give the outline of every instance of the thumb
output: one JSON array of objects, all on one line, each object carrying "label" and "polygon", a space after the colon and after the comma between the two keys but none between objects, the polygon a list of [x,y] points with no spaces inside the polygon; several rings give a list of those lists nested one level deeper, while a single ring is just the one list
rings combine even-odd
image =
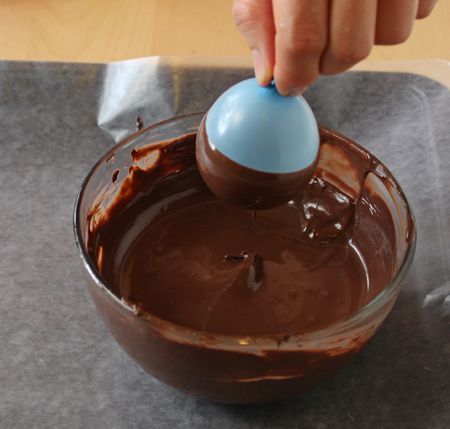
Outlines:
[{"label": "thumb", "polygon": [[234,0],[232,14],[238,29],[246,40],[252,52],[255,75],[258,81],[261,85],[266,86],[271,82],[273,75],[273,71],[275,60],[275,51],[274,42],[275,32],[272,5],[271,0]]}]

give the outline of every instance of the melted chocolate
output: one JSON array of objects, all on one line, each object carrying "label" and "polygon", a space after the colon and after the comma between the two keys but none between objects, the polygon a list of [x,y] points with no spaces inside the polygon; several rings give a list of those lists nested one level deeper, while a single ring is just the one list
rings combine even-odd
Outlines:
[{"label": "melted chocolate", "polygon": [[247,335],[263,335],[310,332],[327,326],[352,314],[378,294],[393,277],[395,269],[395,237],[392,217],[384,201],[364,187],[365,179],[375,167],[371,159],[358,153],[358,148],[345,147],[322,132],[322,147],[340,148],[333,160],[348,169],[349,159],[355,169],[356,190],[339,177],[328,177],[320,168],[328,162],[327,151],[323,151],[315,176],[306,187],[299,188],[287,204],[267,210],[254,212],[230,205],[214,196],[205,185],[195,165],[194,134],[186,135],[174,140],[146,146],[132,152],[133,162],[116,195],[105,207],[101,200],[90,210],[88,246],[90,253],[106,283],[116,294],[144,311],[182,326],[215,333]]}]

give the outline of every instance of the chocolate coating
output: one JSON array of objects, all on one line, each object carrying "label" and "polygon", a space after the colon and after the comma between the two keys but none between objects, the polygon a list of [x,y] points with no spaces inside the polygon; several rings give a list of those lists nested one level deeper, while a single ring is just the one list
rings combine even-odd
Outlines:
[{"label": "chocolate coating", "polygon": [[[366,183],[369,175],[376,175],[382,183],[388,181],[386,172],[367,153],[333,133],[322,130],[321,156],[313,179],[293,201],[273,209],[254,212],[227,204],[213,195],[202,180],[195,165],[195,134],[189,134],[176,139],[142,147],[132,152],[133,161],[128,174],[107,204],[100,197],[91,208],[88,217],[88,251],[107,287],[134,310],[134,315],[111,300],[93,283],[88,282],[97,306],[118,342],[146,369],[161,380],[178,388],[214,401],[248,403],[281,399],[303,392],[339,368],[367,342],[385,315],[387,310],[352,332],[344,332],[330,340],[324,335],[320,342],[308,345],[307,336],[350,316],[380,293],[393,278],[397,269],[398,242],[390,209],[383,199]],[[348,170],[351,166],[353,187],[343,177],[330,174],[326,167],[330,162]],[[297,346],[290,343],[298,334],[306,335]],[[263,337],[265,346],[258,346],[258,336]]]},{"label": "chocolate coating", "polygon": [[304,169],[296,172],[275,174],[251,169],[237,163],[224,155],[209,144],[205,125],[206,115],[199,127],[196,143],[196,158],[199,172],[209,188],[218,198],[241,207],[255,209],[265,209],[275,207],[287,202],[295,197],[301,192],[302,188],[311,178],[316,167],[317,159],[311,165]]}]

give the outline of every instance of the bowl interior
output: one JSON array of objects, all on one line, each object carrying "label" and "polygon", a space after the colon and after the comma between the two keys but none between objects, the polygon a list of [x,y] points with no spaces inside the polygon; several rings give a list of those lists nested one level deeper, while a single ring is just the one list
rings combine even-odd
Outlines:
[{"label": "bowl interior", "polygon": [[[372,299],[354,315],[325,329],[291,340],[297,342],[314,342],[318,339],[317,348],[322,346],[324,337],[330,338],[350,329],[356,329],[375,315],[398,293],[401,281],[407,271],[413,255],[415,240],[415,231],[413,215],[404,194],[389,170],[362,147],[337,133],[322,128],[319,165],[316,175],[330,182],[356,201],[362,189],[384,202],[390,211],[395,239],[395,245],[390,258],[392,266],[385,268],[391,274],[379,277],[371,275],[375,270],[368,269],[371,284],[374,285]],[[131,161],[131,151],[142,146],[174,138],[184,134],[196,132],[204,114],[194,114],[168,120],[151,126],[132,135],[116,146],[97,162],[84,181],[76,203],[74,215],[74,225],[76,238],[85,267],[97,284],[122,306],[131,311],[135,311],[120,299],[117,293],[110,290],[97,269],[96,262],[89,256],[88,249],[89,228],[93,225],[88,220],[90,210],[94,205],[106,209],[120,188],[127,176]],[[378,251],[385,243],[386,235],[382,228],[373,231],[373,241],[369,248],[362,249],[364,259],[374,266],[386,262],[386,256]],[[362,181],[360,172],[348,167],[355,156],[365,159],[370,159],[373,172],[365,175]],[[220,336],[222,343],[233,345],[240,344],[241,338]],[[184,332],[183,327],[173,326],[174,335],[188,335],[191,339],[193,332]],[[360,237],[356,226],[354,237],[355,246],[358,247]],[[255,344],[266,343],[266,338],[255,338],[250,340]],[[150,316],[148,322],[153,323],[157,318]],[[204,335],[200,332],[193,335]],[[326,144],[331,141],[335,144]]]}]

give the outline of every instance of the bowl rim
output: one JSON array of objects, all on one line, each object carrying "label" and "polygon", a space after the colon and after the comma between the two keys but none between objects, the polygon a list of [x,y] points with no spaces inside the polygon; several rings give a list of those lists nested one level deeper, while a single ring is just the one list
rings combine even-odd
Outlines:
[{"label": "bowl rim", "polygon": [[[253,335],[222,334],[190,328],[164,319],[142,310],[136,306],[125,301],[108,287],[83,244],[81,226],[85,219],[81,219],[81,204],[89,183],[97,168],[119,150],[139,136],[159,127],[184,120],[193,119],[202,120],[205,112],[196,112],[169,118],[152,124],[131,134],[116,144],[94,164],[83,181],[75,199],[73,214],[73,229],[75,241],[84,267],[96,286],[110,299],[131,317],[136,317],[150,324],[152,328],[165,338],[181,343],[195,344],[223,350],[237,350],[244,351],[242,346],[246,346],[245,351],[259,351],[303,349],[312,350],[324,349],[329,350],[331,342],[335,344],[337,348],[346,347],[361,335],[348,335],[353,331],[363,328],[371,318],[387,304],[395,299],[400,290],[403,281],[411,265],[415,252],[417,237],[417,228],[414,214],[407,198],[395,177],[387,167],[374,155],[352,139],[327,127],[319,126],[320,134],[324,133],[339,139],[364,154],[368,154],[373,160],[382,165],[386,174],[398,190],[400,199],[404,202],[408,216],[410,220],[409,240],[405,254],[394,277],[382,292],[350,316],[325,327],[306,333],[287,332],[279,334]],[[375,326],[371,326],[372,332],[384,318]],[[370,339],[371,334],[365,336]]]}]

